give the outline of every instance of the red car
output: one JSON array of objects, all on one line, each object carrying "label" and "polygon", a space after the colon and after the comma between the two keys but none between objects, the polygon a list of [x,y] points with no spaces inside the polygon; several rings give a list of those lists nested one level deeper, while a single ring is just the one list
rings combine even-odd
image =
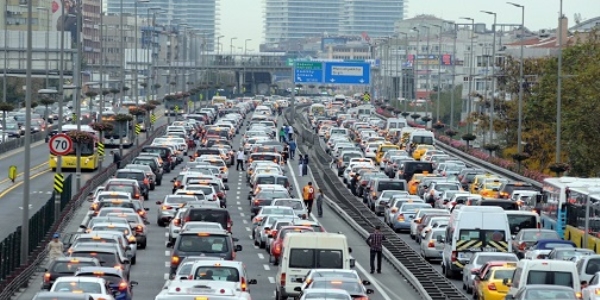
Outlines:
[{"label": "red car", "polygon": [[298,233],[307,232],[316,232],[312,227],[300,226],[283,226],[279,231],[274,234],[276,234],[270,246],[270,261],[272,261],[274,265],[278,265],[280,256],[281,256],[283,244],[284,239],[287,233],[294,232]]}]

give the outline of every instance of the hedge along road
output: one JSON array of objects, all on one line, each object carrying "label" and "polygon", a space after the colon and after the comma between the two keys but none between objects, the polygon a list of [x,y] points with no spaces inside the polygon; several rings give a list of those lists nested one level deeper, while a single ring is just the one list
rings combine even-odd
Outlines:
[{"label": "hedge along road", "polygon": [[[36,213],[48,200],[52,194],[53,188],[53,177],[55,173],[48,168],[49,150],[47,144],[43,143],[41,147],[32,148],[32,174],[31,178],[30,203],[29,208],[30,212],[30,216]],[[0,181],[0,240],[2,240],[15,230],[22,222],[21,216],[22,204],[22,199],[25,191],[22,186],[23,180],[22,176],[14,184],[9,181]],[[18,161],[17,154],[12,157],[8,156],[3,159],[0,156],[0,167],[6,165],[6,174],[8,174],[8,167],[14,162]],[[97,174],[98,170],[91,172],[82,172],[81,180],[82,186],[89,180]],[[110,149],[106,149],[103,168],[112,163],[112,158],[109,153]],[[166,118],[162,117],[162,110],[154,127],[158,127],[166,124]],[[146,133],[140,133],[140,144],[146,140]],[[77,192],[75,189],[75,176],[72,176],[72,183],[73,195]],[[66,177],[71,174],[75,173],[73,169],[63,173]],[[133,147],[128,149],[124,149],[124,154],[128,153],[131,149],[135,149],[135,142]],[[20,161],[21,167],[23,163],[23,157]]]}]

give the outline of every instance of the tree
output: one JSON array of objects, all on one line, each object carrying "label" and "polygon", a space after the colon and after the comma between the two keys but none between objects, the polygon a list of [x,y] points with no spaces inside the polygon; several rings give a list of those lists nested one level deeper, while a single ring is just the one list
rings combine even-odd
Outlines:
[{"label": "tree", "polygon": [[[458,120],[460,120],[461,115],[462,101],[462,86],[460,85],[452,89],[440,90],[440,120],[442,123],[449,124],[450,122],[452,101],[451,103],[452,93],[454,91],[454,115],[455,125]],[[431,99],[437,99],[437,95],[438,94],[434,93],[431,95]]]}]

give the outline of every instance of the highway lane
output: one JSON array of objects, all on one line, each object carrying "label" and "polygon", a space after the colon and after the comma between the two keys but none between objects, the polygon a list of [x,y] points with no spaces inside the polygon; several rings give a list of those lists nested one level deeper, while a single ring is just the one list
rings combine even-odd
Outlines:
[{"label": "highway lane", "polygon": [[[24,192],[21,180],[0,192],[0,239],[3,239],[15,230],[15,224],[21,224],[22,199]],[[53,179],[54,173],[44,164],[41,169],[39,167],[37,173],[32,173],[31,179],[30,202],[29,211],[30,209],[30,216],[36,213],[46,202],[52,193],[53,187]],[[49,151],[45,143],[43,147],[39,147],[35,149],[35,155],[32,148],[32,160],[38,161],[43,159],[47,164],[49,156]],[[82,172],[81,179],[82,185],[98,173],[98,170],[91,172]],[[107,149],[105,161],[102,166],[106,166],[112,163],[112,160]],[[161,126],[166,123],[166,118],[159,118],[156,123],[156,126]],[[72,176],[72,183],[73,195],[77,192],[75,189],[75,176]],[[66,176],[76,173],[73,171],[67,171],[62,173]],[[140,134],[140,142],[145,141],[145,133]],[[124,153],[130,152],[134,148],[124,149]]]},{"label": "highway lane", "polygon": [[[228,205],[233,221],[233,236],[239,239],[238,244],[243,246],[243,251],[238,253],[237,258],[246,264],[250,278],[257,279],[258,284],[251,286],[251,293],[254,299],[274,299],[276,267],[268,263],[268,255],[264,250],[254,246],[250,236],[248,189],[245,182],[245,174],[232,168],[229,175],[229,181],[230,189],[227,196]],[[163,185],[150,193],[150,200],[145,204],[150,208],[149,217],[150,222],[147,249],[138,251],[137,264],[132,267],[131,279],[140,283],[134,290],[135,299],[152,299],[159,292],[167,277],[170,254],[170,249],[165,247],[167,229],[156,225],[156,214],[159,207],[153,203],[171,192],[170,180],[178,174],[179,166],[175,171],[165,175]],[[347,235],[350,244],[353,249],[352,255],[357,259],[359,273],[366,279],[374,283],[369,287],[375,289],[375,294],[370,298],[374,300],[405,300],[418,298],[402,277],[393,270],[391,266],[384,262],[383,269],[383,274],[371,275],[364,271],[368,266],[368,249],[363,239],[353,232],[351,228],[332,211],[325,207],[325,217],[320,220],[329,232],[342,232]],[[309,177],[297,177],[297,167],[292,161],[288,168],[288,173],[295,185],[294,189],[296,193],[309,181]],[[30,299],[39,290],[39,280],[35,279],[33,284],[17,299]],[[74,222],[78,225],[82,220],[85,214],[80,211],[78,217]],[[234,139],[234,145],[239,145],[239,136]],[[80,210],[89,209],[89,205],[85,204]],[[78,227],[68,224],[71,230]]]}]

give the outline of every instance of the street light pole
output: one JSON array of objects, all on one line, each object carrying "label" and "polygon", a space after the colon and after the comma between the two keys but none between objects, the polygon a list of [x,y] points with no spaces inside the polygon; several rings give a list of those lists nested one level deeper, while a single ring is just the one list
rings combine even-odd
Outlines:
[{"label": "street light pole", "polygon": [[563,38],[562,33],[564,29],[563,26],[563,0],[560,0],[559,20],[558,33],[558,54],[557,87],[557,114],[556,121],[557,125],[556,130],[556,147],[555,162],[560,164],[561,160],[561,151],[562,109],[562,79],[563,43]]},{"label": "street light pole", "polygon": [[[524,79],[524,39],[525,32],[524,28],[525,8],[523,5],[518,4],[510,2],[506,2],[509,4],[516,7],[521,8],[521,30],[520,53],[520,61],[519,74],[520,74],[519,81],[519,92],[518,109],[518,113],[517,152],[519,154],[521,154],[522,146],[522,111],[523,107]],[[519,166],[520,169],[520,163]]]},{"label": "street light pole", "polygon": [[[425,116],[428,116],[429,110],[429,105],[430,97],[429,92],[430,78],[429,59],[431,54],[430,43],[430,27],[428,26],[422,25],[420,26],[427,29],[426,42],[426,51],[427,49],[426,56],[426,73],[427,71],[426,78],[426,85],[425,89],[426,93],[425,92],[426,97],[425,108]],[[425,126],[427,127],[427,122]]]},{"label": "street light pole", "polygon": [[[120,97],[119,106],[121,106],[123,102],[124,95],[125,75],[125,51],[124,22],[124,0],[120,0],[119,24],[119,39],[120,51],[119,55],[120,65],[120,78],[119,91]],[[122,152],[120,154],[122,157]]]},{"label": "street light pole", "polygon": [[50,9],[45,7],[37,7],[38,10],[41,10],[46,12],[47,26],[45,34],[45,67],[46,71],[45,82],[45,88],[49,88],[49,41],[50,19]]},{"label": "street light pole", "polygon": [[[139,106],[139,84],[138,73],[139,73],[138,46],[139,41],[138,34],[139,29],[138,22],[138,3],[147,3],[151,0],[138,0],[134,2],[134,7],[135,37],[134,35],[135,40],[134,63],[135,61],[134,78],[134,94],[135,98],[136,106]],[[136,137],[136,143],[139,143],[137,136]]]},{"label": "street light pole", "polygon": [[[61,210],[61,194],[59,193],[55,193],[54,198],[54,219],[57,220],[60,218]],[[57,95],[58,91],[54,89],[42,89],[38,90],[38,95],[45,95],[49,97],[51,96],[53,97]],[[62,122],[60,116],[59,117],[59,133],[61,132]],[[45,116],[46,118],[48,115],[48,110],[46,105],[46,109]],[[46,133],[47,134],[49,133],[48,128],[47,126]],[[58,164],[57,167],[57,174],[61,174],[58,171]],[[59,157],[61,156],[56,156]]]},{"label": "street light pole", "polygon": [[[75,90],[75,101],[77,122],[76,120],[77,127],[77,131],[81,131],[81,99],[82,85],[81,70],[82,48],[83,41],[82,32],[82,23],[83,19],[82,8],[82,3],[76,4],[77,18],[76,23],[77,31],[76,29],[77,43],[77,55],[75,60],[73,76],[74,76]],[[76,190],[81,190],[81,147],[75,143],[76,157]]]},{"label": "street light pole", "polygon": [[496,79],[495,74],[496,50],[496,33],[497,13],[492,12],[488,11],[481,11],[484,13],[489,14],[494,16],[493,30],[492,55],[492,82],[491,86],[492,94],[490,98],[490,109],[489,124],[490,140],[489,138],[490,143],[493,143],[494,135],[494,129],[493,125],[494,121],[495,101],[495,83]]},{"label": "street light pole", "polygon": [[27,1],[27,34],[26,41],[27,45],[26,54],[26,80],[25,103],[25,110],[26,114],[25,123],[25,132],[24,159],[23,188],[25,192],[22,201],[22,215],[21,238],[21,246],[20,251],[21,257],[20,261],[22,265],[26,264],[29,253],[29,220],[30,186],[31,150],[31,120],[32,88],[33,87],[32,80],[32,34],[33,36],[32,27],[33,10],[32,3],[34,1]]},{"label": "street light pole", "polygon": [[[471,118],[472,100],[472,87],[474,67],[474,58],[475,54],[474,47],[474,40],[475,36],[474,27],[474,19],[472,18],[465,17],[460,19],[462,19],[471,21],[471,34],[470,38],[471,40],[470,46],[469,63],[469,74],[468,93],[467,114],[467,118]],[[467,123],[468,134],[471,134],[472,130],[471,122]]]},{"label": "street light pole", "polygon": [[230,38],[230,54],[232,57],[233,60],[233,41],[237,39],[237,37],[232,37],[234,38]]},{"label": "street light pole", "polygon": [[420,30],[415,27],[412,29],[417,32],[416,51],[416,53],[413,59],[413,82],[414,86],[413,97],[413,113],[416,113],[417,96],[418,88],[418,63],[419,59],[420,41]]},{"label": "street light pole", "polygon": [[458,25],[456,24],[455,23],[454,28],[453,44],[452,57],[452,81],[451,86],[452,86],[450,98],[451,103],[450,106],[450,130],[453,130],[455,101],[455,92],[456,70],[456,55],[457,49],[458,29]]},{"label": "street light pole", "polygon": [[441,25],[435,25],[435,24],[431,26],[433,26],[438,28],[439,29],[438,54],[438,76],[436,98],[437,96],[436,103],[436,118],[437,122],[440,122],[440,104],[441,82],[441,78],[442,56],[442,29],[443,29]]},{"label": "street light pole", "polygon": [[[407,108],[407,100],[404,96],[404,84],[403,63],[402,54],[397,54],[399,55],[396,62],[396,67],[399,72],[399,91],[398,96],[400,100],[400,101],[404,102],[404,107],[403,112],[406,112]],[[398,32],[399,35],[404,35],[404,36],[406,43],[406,47],[404,53],[406,56],[408,49],[408,33],[402,32]],[[400,42],[398,46],[399,50],[400,48]]]}]

